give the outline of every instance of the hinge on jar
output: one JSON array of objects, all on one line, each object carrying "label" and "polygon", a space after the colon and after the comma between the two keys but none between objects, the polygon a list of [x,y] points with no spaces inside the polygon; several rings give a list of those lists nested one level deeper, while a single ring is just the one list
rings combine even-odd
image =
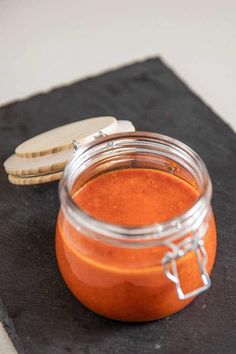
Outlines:
[{"label": "hinge on jar", "polygon": [[[100,138],[107,137],[105,136],[109,135],[104,133],[100,130],[97,136],[96,134],[94,137],[95,140]],[[113,141],[108,141],[107,145],[109,148],[113,147]]]},{"label": "hinge on jar", "polygon": [[94,135],[94,139],[102,138],[103,137],[107,136],[107,134],[103,133],[101,129],[98,133],[98,135]]},{"label": "hinge on jar", "polygon": [[[73,147],[73,151],[74,153],[79,149],[80,145],[74,138],[72,142]],[[98,135],[95,135],[93,136],[94,140],[104,137],[108,136],[106,135],[108,134],[103,133],[101,129],[98,133]],[[110,142],[109,146],[112,145]]]},{"label": "hinge on jar", "polygon": [[[173,250],[166,253],[162,261],[164,271],[167,277],[175,284],[177,293],[179,299],[184,300],[196,296],[201,293],[207,290],[211,285],[211,281],[206,269],[207,261],[207,253],[204,246],[204,240],[198,236],[194,237],[189,237],[183,241],[178,244],[175,244],[169,241],[168,246]],[[184,256],[191,251],[195,253],[202,282],[202,286],[189,292],[190,293],[184,293],[181,287],[179,276],[176,263],[176,260]]]},{"label": "hinge on jar", "polygon": [[73,148],[73,152],[75,153],[79,148],[80,145],[74,138],[72,142]]}]

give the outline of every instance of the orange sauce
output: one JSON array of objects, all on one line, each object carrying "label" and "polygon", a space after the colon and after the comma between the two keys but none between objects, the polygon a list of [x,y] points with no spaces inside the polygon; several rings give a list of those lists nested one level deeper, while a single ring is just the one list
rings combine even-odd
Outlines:
[{"label": "orange sauce", "polygon": [[[60,212],[57,225],[56,249],[59,266],[64,279],[74,295],[87,307],[100,314],[113,319],[125,321],[148,321],[167,316],[183,308],[194,299],[179,300],[177,296],[175,286],[166,276],[163,271],[162,258],[169,249],[165,246],[154,246],[134,248],[115,245],[90,238],[76,230]],[[126,226],[142,226],[166,221],[183,213],[191,207],[199,196],[199,192],[188,183],[177,177],[157,170],[147,169],[124,169],[106,173],[93,179],[75,193],[74,200],[84,211],[96,218],[105,222]],[[177,264],[181,285],[184,291],[188,292],[202,285],[195,255],[192,251],[185,256],[177,260]],[[210,215],[209,226],[204,239],[208,258],[207,269],[210,274],[214,262],[216,247],[216,232],[213,214]]]}]

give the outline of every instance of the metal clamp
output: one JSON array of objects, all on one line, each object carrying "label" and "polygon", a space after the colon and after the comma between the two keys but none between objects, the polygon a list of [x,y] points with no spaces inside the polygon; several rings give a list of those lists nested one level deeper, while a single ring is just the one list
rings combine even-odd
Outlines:
[{"label": "metal clamp", "polygon": [[[80,145],[81,144],[77,142],[76,139],[73,139],[72,143],[73,147],[73,151],[74,153],[79,149]],[[104,137],[108,136],[106,135],[108,134],[103,133],[101,129],[98,133],[98,135],[95,135],[93,136],[94,140]],[[92,138],[91,140],[93,140]]]},{"label": "metal clamp", "polygon": [[73,148],[73,152],[75,153],[79,148],[80,145],[74,138],[72,142]]},{"label": "metal clamp", "polygon": [[[211,285],[211,281],[206,269],[207,259],[207,253],[204,247],[204,243],[203,239],[187,238],[182,242],[177,245],[172,243],[167,244],[172,250],[171,252],[167,252],[162,261],[162,262],[166,276],[175,284],[177,293],[179,299],[184,300],[197,295],[207,290]],[[190,250],[194,252],[196,256],[199,270],[201,278],[203,285],[200,287],[188,293],[184,293],[181,287],[179,276],[176,263],[176,260],[186,255]]]},{"label": "metal clamp", "polygon": [[98,133],[98,135],[94,135],[94,139],[103,138],[101,137],[105,137],[108,135],[104,133],[103,133],[101,129]]},{"label": "metal clamp", "polygon": [[[96,134],[94,137],[95,140],[101,138],[108,136],[109,135],[104,133],[100,130],[97,136]],[[109,148],[113,147],[113,141],[109,141],[107,144],[107,145]]]}]

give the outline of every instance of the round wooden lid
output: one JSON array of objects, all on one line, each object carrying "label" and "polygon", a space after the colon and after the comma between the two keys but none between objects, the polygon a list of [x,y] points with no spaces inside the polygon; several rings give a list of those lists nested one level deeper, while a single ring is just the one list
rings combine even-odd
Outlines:
[{"label": "round wooden lid", "polygon": [[61,172],[51,173],[53,174],[48,174],[40,176],[21,177],[19,176],[9,174],[8,176],[8,180],[13,184],[20,185],[33,185],[46,183],[58,180],[60,179],[63,173],[62,170]]},{"label": "round wooden lid", "polygon": [[101,130],[106,129],[106,133],[113,131],[117,124],[116,118],[110,116],[101,117],[91,118],[79,121],[58,127],[54,129],[47,131],[28,140],[18,146],[15,151],[16,155],[26,158],[30,158],[47,155],[65,150],[72,148],[72,141],[74,140],[79,141],[87,137],[95,134]]},{"label": "round wooden lid", "polygon": [[73,149],[66,150],[56,153],[49,155],[42,156],[31,158],[27,158],[21,157],[15,154],[11,155],[4,163],[5,170],[7,174],[22,176],[26,176],[39,175],[44,174],[51,173],[63,170],[67,162],[73,155]]},{"label": "round wooden lid", "polygon": [[[73,149],[71,148],[66,150],[42,156],[32,157],[27,158],[19,156],[16,154],[11,155],[4,163],[5,170],[7,174],[14,176],[21,177],[25,177],[38,176],[46,174],[51,174],[56,172],[63,171],[66,164],[73,154]],[[131,122],[127,121],[117,121],[116,125],[111,131],[111,127],[102,130],[103,134],[107,134],[109,129],[112,133],[135,131],[135,129]],[[101,130],[95,132],[97,133],[83,138],[84,139],[77,139],[76,142],[79,143],[84,144],[97,138]],[[13,180],[13,178],[10,179]]]}]

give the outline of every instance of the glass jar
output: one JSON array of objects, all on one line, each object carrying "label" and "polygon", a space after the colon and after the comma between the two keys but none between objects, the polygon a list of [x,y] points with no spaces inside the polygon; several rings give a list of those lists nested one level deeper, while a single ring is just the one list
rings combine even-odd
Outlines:
[{"label": "glass jar", "polygon": [[[162,318],[178,311],[187,305],[198,295],[210,287],[209,275],[213,266],[216,250],[216,232],[214,218],[211,207],[212,185],[206,168],[202,160],[191,148],[176,140],[166,136],[145,132],[115,134],[99,138],[84,146],[77,146],[73,157],[66,167],[59,188],[61,207],[58,218],[56,236],[56,252],[60,271],[68,287],[79,301],[95,312],[109,318],[124,321],[147,321]],[[99,221],[80,209],[73,199],[74,193],[93,178],[106,172],[124,168],[148,168],[161,170],[185,180],[199,192],[199,196],[193,206],[183,214],[164,223],[138,227],[125,227]]]}]

